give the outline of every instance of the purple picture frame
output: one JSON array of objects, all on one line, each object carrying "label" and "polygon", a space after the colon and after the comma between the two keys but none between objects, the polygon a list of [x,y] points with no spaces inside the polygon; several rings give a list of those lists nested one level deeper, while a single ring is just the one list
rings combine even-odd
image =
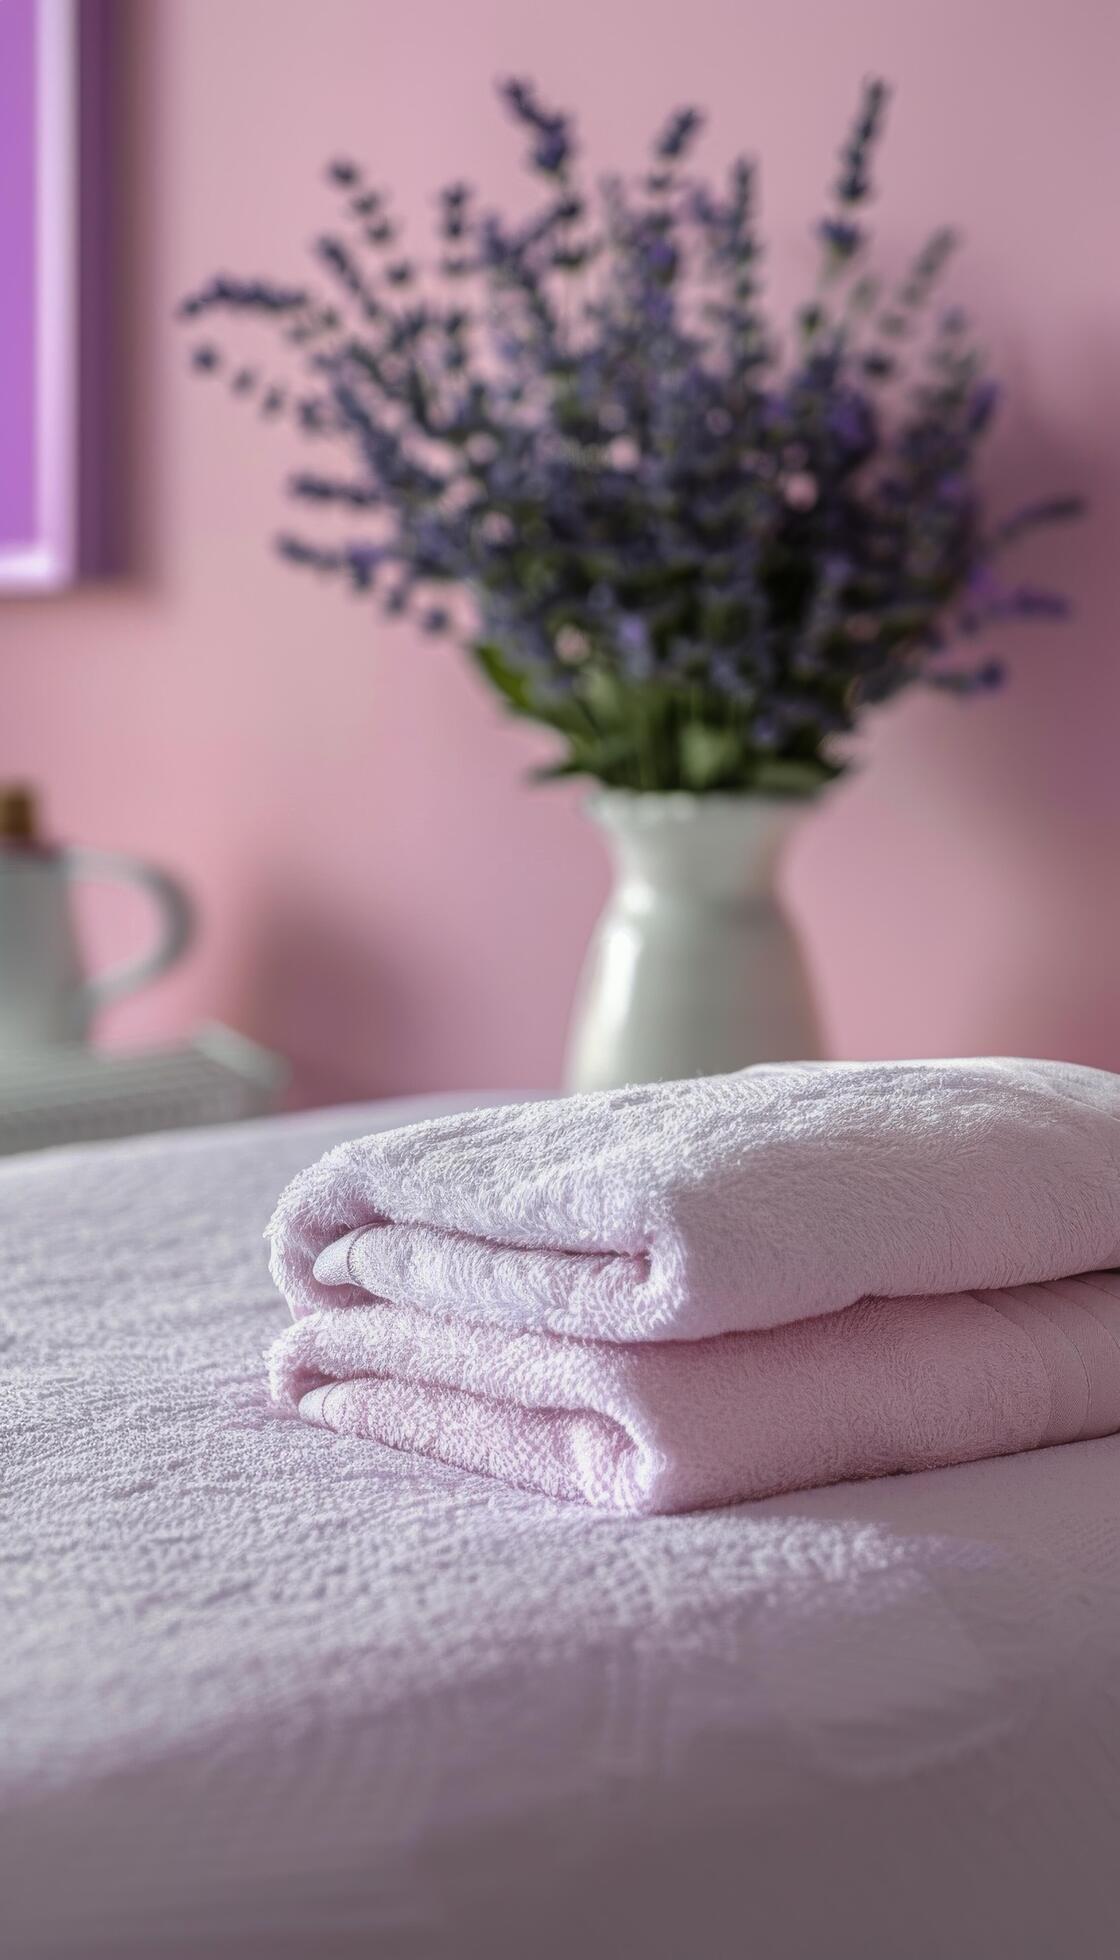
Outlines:
[{"label": "purple picture frame", "polygon": [[0,0],[0,594],[47,592],[67,586],[96,565],[81,488],[90,468],[88,402],[91,343],[96,337],[90,271],[89,224],[100,160],[93,152],[103,135],[99,117],[102,8],[98,0]]}]

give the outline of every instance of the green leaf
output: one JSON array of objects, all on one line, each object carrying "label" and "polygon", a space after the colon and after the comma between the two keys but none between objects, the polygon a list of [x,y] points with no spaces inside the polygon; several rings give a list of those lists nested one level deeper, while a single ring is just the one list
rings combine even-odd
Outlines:
[{"label": "green leaf", "polygon": [[568,734],[569,753],[555,764],[547,764],[533,772],[537,780],[548,780],[582,774],[592,776],[605,783],[618,782],[630,783],[637,768],[634,730],[628,729],[611,736],[597,736],[593,734]]},{"label": "green leaf", "polygon": [[752,787],[757,793],[791,797],[810,795],[841,772],[837,767],[820,760],[804,761],[785,758],[768,758],[759,762],[754,773]]},{"label": "green leaf", "polygon": [[715,728],[702,722],[692,721],[682,726],[679,736],[679,750],[681,773],[685,787],[691,790],[702,791],[734,773],[742,752],[742,736],[731,728]]},{"label": "green leaf", "polygon": [[485,676],[502,696],[511,712],[562,732],[572,740],[586,732],[587,720],[585,712],[575,700],[564,698],[551,699],[535,692],[530,677],[507,661],[501,649],[492,643],[476,643],[470,648],[476,662]]},{"label": "green leaf", "polygon": [[529,772],[532,781],[544,783],[567,778],[588,773],[586,764],[570,754],[553,763],[538,765]]},{"label": "green leaf", "polygon": [[626,723],[630,718],[632,707],[625,684],[599,666],[589,666],[580,676],[579,685],[581,695],[597,721],[608,725]]},{"label": "green leaf", "polygon": [[472,645],[471,652],[486,678],[503,696],[514,712],[534,718],[541,718],[533,700],[532,691],[526,676],[508,663],[499,647],[492,643],[478,642]]}]

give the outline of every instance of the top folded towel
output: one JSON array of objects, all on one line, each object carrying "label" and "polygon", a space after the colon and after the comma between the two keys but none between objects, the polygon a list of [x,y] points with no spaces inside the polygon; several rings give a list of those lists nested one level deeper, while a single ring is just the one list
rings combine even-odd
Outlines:
[{"label": "top folded towel", "polygon": [[344,1144],[295,1179],[281,1198],[271,1227],[273,1275],[295,1314],[381,1300],[470,1320],[616,1342],[683,1340],[768,1328],[840,1310],[870,1295],[895,1297],[1010,1287],[1120,1265],[1120,1077],[1059,1062],[997,1060],[762,1066],[727,1076],[457,1114]]}]

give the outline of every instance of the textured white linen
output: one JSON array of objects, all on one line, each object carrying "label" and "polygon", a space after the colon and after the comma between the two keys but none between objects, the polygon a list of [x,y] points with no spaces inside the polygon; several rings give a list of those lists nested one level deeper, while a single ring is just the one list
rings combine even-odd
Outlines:
[{"label": "textured white linen", "polygon": [[634,1521],[600,1516],[277,1416],[264,1401],[260,1353],[283,1323],[260,1237],[277,1189],[331,1143],[426,1111],[370,1108],[26,1159],[0,1168],[3,1668],[0,1674],[0,1942],[6,1955],[126,1960],[262,1955],[428,1960],[543,1960],[628,1952],[660,1960],[1113,1960],[1120,1947],[1115,1848],[1120,1821],[1120,1442],[1110,1440],[704,1514]]}]

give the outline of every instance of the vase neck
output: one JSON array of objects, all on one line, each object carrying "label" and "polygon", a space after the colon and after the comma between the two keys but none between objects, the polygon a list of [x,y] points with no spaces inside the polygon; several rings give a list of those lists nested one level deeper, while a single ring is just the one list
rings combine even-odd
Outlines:
[{"label": "vase neck", "polygon": [[621,878],[697,898],[738,898],[770,892],[781,847],[806,810],[806,800],[720,795],[649,794],[603,791],[591,801],[591,814],[605,831]]}]

